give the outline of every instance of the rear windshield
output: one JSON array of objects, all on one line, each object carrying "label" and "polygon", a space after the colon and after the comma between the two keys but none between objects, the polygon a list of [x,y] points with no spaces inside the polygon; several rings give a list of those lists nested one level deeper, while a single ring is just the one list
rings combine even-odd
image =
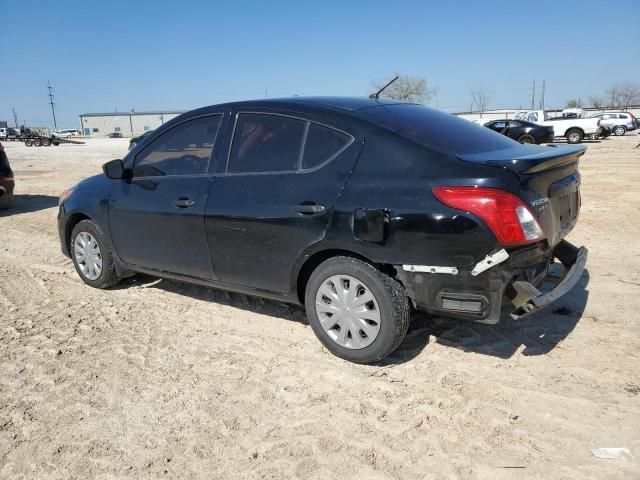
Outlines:
[{"label": "rear windshield", "polygon": [[487,128],[453,115],[419,105],[407,104],[397,104],[388,106],[380,106],[361,110],[357,112],[358,116],[375,124],[385,128],[436,151],[450,155],[478,153],[514,147],[514,141]]}]

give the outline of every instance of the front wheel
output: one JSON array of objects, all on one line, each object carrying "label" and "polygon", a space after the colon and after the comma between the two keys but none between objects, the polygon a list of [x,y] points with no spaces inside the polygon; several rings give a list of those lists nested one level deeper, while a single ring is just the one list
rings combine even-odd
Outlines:
[{"label": "front wheel", "polygon": [[0,210],[5,210],[9,209],[12,203],[13,199],[13,194],[5,193],[0,192]]},{"label": "front wheel", "polygon": [[614,135],[617,136],[621,136],[625,135],[626,131],[627,131],[625,126],[616,126],[613,131]]},{"label": "front wheel", "polygon": [[74,228],[71,235],[70,248],[71,256],[75,267],[82,280],[87,284],[95,288],[107,288],[117,283],[119,279],[116,272],[114,263],[110,248],[104,235],[96,223],[89,220],[81,220]]},{"label": "front wheel", "polygon": [[399,282],[378,270],[371,265],[355,258],[343,257],[335,257],[323,262],[312,274],[306,287],[305,305],[310,324],[315,334],[327,349],[340,358],[357,363],[370,363],[379,361],[394,351],[404,339],[409,325],[410,315],[409,303],[405,290]]},{"label": "front wheel", "polygon": [[570,129],[566,134],[567,143],[572,144],[574,144],[581,143],[583,139],[583,132],[577,129]]},{"label": "front wheel", "polygon": [[45,138],[45,139],[42,140],[42,145],[45,146],[49,146],[51,145],[51,141],[50,140]]}]

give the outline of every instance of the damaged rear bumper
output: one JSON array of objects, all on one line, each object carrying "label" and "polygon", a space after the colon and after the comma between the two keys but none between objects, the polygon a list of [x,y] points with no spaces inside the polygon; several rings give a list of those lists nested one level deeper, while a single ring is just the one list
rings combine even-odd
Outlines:
[{"label": "damaged rear bumper", "polygon": [[588,254],[588,250],[584,247],[577,248],[565,241],[558,245],[554,251],[554,256],[560,260],[567,270],[562,278],[554,289],[548,292],[544,293],[539,290],[529,282],[518,280],[513,282],[512,287],[516,294],[510,301],[517,308],[510,314],[513,319],[518,319],[531,314],[549,305],[554,302],[574,288],[581,278],[585,268]]},{"label": "damaged rear bumper", "polygon": [[[588,251],[585,247],[578,248],[563,240],[553,249],[539,245],[508,251],[501,250],[491,254],[471,268],[454,268],[433,266],[405,265],[397,270],[399,278],[416,307],[430,313],[494,325],[499,322],[503,314],[510,314],[511,318],[518,319],[531,314],[551,304],[574,288],[579,281],[585,269]],[[565,269],[561,278],[549,275],[549,268],[558,259]],[[557,282],[551,291],[541,291],[550,281]]]}]

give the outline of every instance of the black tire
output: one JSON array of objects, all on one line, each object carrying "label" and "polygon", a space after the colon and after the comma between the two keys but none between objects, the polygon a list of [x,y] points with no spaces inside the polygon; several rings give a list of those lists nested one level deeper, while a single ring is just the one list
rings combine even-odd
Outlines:
[{"label": "black tire", "polygon": [[9,209],[12,203],[13,199],[13,194],[11,194],[5,193],[0,196],[0,210],[5,210]]},{"label": "black tire", "polygon": [[613,134],[616,136],[624,136],[627,130],[625,126],[621,125],[617,126],[616,125],[613,129]]},{"label": "black tire", "polygon": [[[380,271],[371,265],[358,259],[339,256],[325,261],[315,269],[308,281],[305,294],[305,306],[310,324],[317,337],[330,352],[341,358],[352,362],[364,364],[378,362],[393,352],[403,340],[408,330],[410,319],[410,311],[408,299],[404,287],[396,280]],[[351,349],[340,345],[333,340],[322,327],[316,309],[316,294],[326,280],[335,275],[348,275],[363,283],[372,293],[380,311],[380,327],[376,337],[370,345],[360,349]]]},{"label": "black tire", "polygon": [[34,144],[33,143],[32,141],[28,139],[29,140],[25,140],[25,146],[30,147]]},{"label": "black tire", "polygon": [[48,139],[43,139],[42,141],[42,145],[45,146],[49,146],[51,145],[51,141]]},{"label": "black tire", "polygon": [[55,140],[53,140],[52,143],[54,146],[59,146],[60,144],[60,142]]},{"label": "black tire", "polygon": [[523,144],[536,144],[536,140],[535,139],[532,135],[528,134],[525,133],[518,138],[518,142],[522,143]]},{"label": "black tire", "polygon": [[576,144],[581,143],[584,137],[584,135],[582,131],[578,129],[574,128],[567,131],[565,135],[567,140],[567,143],[572,144]]},{"label": "black tire", "polygon": [[[77,272],[82,280],[87,284],[95,288],[105,289],[115,285],[119,281],[112,255],[110,246],[105,236],[97,224],[90,220],[83,220],[74,226],[70,239],[69,248],[71,257]],[[100,251],[102,262],[102,270],[100,275],[94,280],[87,278],[79,266],[74,253],[74,245],[76,237],[83,232],[89,233],[96,241]]]},{"label": "black tire", "polygon": [[33,145],[37,147],[43,146],[42,145],[42,141],[40,139],[36,139],[33,141]]}]

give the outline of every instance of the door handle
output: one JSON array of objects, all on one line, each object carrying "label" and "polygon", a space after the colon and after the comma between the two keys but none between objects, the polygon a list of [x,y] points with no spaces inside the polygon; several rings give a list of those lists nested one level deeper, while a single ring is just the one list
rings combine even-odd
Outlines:
[{"label": "door handle", "polygon": [[178,207],[179,208],[188,208],[193,207],[196,203],[196,202],[187,198],[180,198],[174,202],[174,206]]},{"label": "door handle", "polygon": [[295,211],[302,214],[309,215],[315,215],[321,213],[325,211],[325,206],[316,204],[300,204],[295,207]]}]

